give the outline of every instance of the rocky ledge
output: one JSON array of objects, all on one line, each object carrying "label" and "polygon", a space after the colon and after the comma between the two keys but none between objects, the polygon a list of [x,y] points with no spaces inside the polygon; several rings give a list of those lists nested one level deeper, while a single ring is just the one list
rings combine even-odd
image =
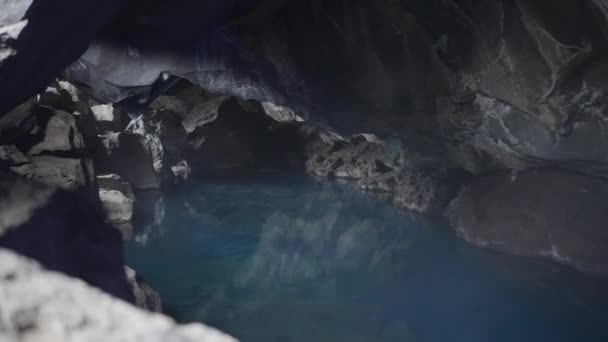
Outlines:
[{"label": "rocky ledge", "polygon": [[500,174],[485,177],[467,185],[456,199],[451,203],[447,213],[451,223],[462,237],[473,244],[523,256],[544,257],[573,267],[584,272],[599,275],[608,275],[608,230],[606,226],[608,219],[608,185],[605,181],[581,174],[555,170],[537,169],[520,173]]},{"label": "rocky ledge", "polygon": [[137,341],[198,342],[233,342],[237,340],[218,331],[200,324],[178,325],[165,316],[145,312],[87,285],[81,281],[56,272],[45,270],[38,264],[11,251],[0,248],[0,325],[0,341],[87,341],[118,341],[133,342]]},{"label": "rocky ledge", "polygon": [[[346,179],[355,183],[357,187],[364,191],[380,194],[392,201],[395,206],[417,213],[434,214],[441,214],[449,202],[456,194],[462,181],[436,169],[426,169],[417,164],[412,156],[406,156],[403,148],[400,143],[390,143],[386,141],[382,141],[370,134],[357,134],[347,138],[319,139],[322,143],[310,146],[308,158],[305,165],[307,172],[315,176]],[[330,132],[323,132],[326,136]]]}]

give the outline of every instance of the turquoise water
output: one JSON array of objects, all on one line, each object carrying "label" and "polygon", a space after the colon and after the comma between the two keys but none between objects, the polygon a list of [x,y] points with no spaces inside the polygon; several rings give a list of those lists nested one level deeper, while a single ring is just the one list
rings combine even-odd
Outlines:
[{"label": "turquoise water", "polygon": [[447,226],[410,216],[381,201],[336,184],[319,183],[305,178],[281,178],[193,184],[164,198],[164,219],[160,226],[139,233],[136,240],[126,247],[128,263],[161,294],[167,311],[181,321],[201,321],[227,332],[244,341],[260,342],[341,341],[428,341],[432,342],[567,341],[608,341],[608,284],[604,281],[583,276],[554,264],[497,254],[470,246],[458,239]]}]

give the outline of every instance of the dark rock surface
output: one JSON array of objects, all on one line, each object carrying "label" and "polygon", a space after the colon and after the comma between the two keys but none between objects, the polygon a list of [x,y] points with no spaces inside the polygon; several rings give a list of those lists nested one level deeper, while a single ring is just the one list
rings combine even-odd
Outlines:
[{"label": "dark rock surface", "polygon": [[449,205],[448,214],[451,223],[466,240],[474,244],[524,256],[545,257],[574,267],[584,272],[608,276],[608,230],[606,224],[608,220],[608,183],[585,175],[560,171],[538,169],[521,173],[505,174],[484,177],[465,187],[458,197]]},{"label": "dark rock surface", "polygon": [[456,194],[463,180],[450,179],[444,175],[437,174],[437,170],[427,170],[414,167],[413,161],[408,159],[401,146],[392,146],[386,142],[378,140],[375,136],[367,134],[359,134],[346,139],[340,137],[334,140],[329,140],[324,144],[309,147],[309,155],[306,165],[306,170],[311,174],[316,176],[342,178],[356,181],[357,186],[362,190],[387,195],[397,207],[419,213],[440,214],[448,203]]},{"label": "dark rock surface", "polygon": [[122,240],[118,231],[106,223],[103,216],[95,203],[91,203],[87,198],[72,192],[66,192],[42,185],[28,182],[15,176],[3,174],[0,180],[0,211],[0,246],[37,260],[46,267],[78,278],[115,296],[133,302],[133,297],[124,274],[123,261]]}]

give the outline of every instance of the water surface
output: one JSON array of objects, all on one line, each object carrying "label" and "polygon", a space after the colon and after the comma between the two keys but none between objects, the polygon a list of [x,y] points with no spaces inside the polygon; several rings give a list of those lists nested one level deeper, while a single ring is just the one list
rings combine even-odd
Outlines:
[{"label": "water surface", "polygon": [[225,331],[246,342],[356,341],[386,341],[473,342],[608,341],[608,287],[605,281],[587,277],[554,264],[493,253],[467,245],[443,224],[430,222],[409,215],[346,186],[315,182],[309,178],[281,178],[193,184],[163,199],[164,215],[157,226],[141,227],[136,240],[126,246],[128,263],[161,294],[167,310],[180,321],[201,321]]}]

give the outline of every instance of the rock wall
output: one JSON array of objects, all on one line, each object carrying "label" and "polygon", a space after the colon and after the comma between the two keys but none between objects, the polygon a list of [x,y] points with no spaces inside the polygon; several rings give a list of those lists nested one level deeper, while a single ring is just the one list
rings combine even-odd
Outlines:
[{"label": "rock wall", "polygon": [[[233,170],[306,170],[321,176],[355,179],[362,189],[383,193],[398,206],[423,213],[441,213],[451,199],[448,215],[455,228],[470,242],[522,255],[546,257],[594,274],[607,274],[603,250],[607,250],[604,201],[608,166],[607,83],[608,19],[604,0],[495,0],[491,1],[441,0],[322,1],[252,0],[239,2],[180,0],[172,3],[116,0],[24,1],[3,1],[0,17],[0,168],[36,181],[58,186],[104,208],[111,223],[124,225],[138,208],[137,191],[155,193],[192,175],[228,174]],[[101,280],[55,260],[62,257],[49,247],[82,236],[85,242],[74,242],[74,252],[88,244],[89,234],[100,234],[114,245],[115,233],[70,232],[64,226],[46,232],[55,243],[32,250],[40,241],[11,241],[63,271],[106,286]],[[155,214],[149,226],[162,217],[162,200],[156,198],[148,209]],[[184,77],[196,85],[180,83],[171,91],[164,89],[172,75]],[[96,175],[118,174],[122,184],[108,184]],[[75,84],[53,79],[68,66],[64,76]],[[380,139],[354,135],[360,132],[375,133]],[[114,254],[112,273],[121,261]],[[124,289],[107,289],[122,297]]]}]

